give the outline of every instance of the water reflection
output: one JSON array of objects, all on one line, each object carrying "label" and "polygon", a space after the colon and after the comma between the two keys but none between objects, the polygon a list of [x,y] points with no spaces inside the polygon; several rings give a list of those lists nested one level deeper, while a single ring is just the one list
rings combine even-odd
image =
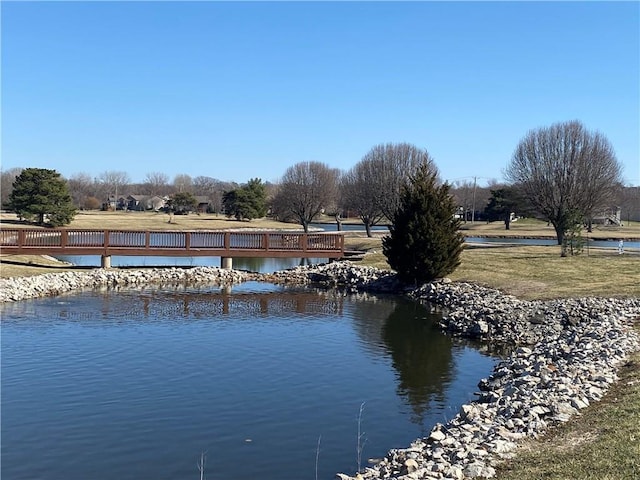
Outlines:
[{"label": "water reflection", "polygon": [[[2,474],[6,478],[135,479],[143,477],[191,478],[196,456],[203,450],[222,460],[210,468],[214,478],[261,478],[298,479],[301,472],[312,471],[318,436],[323,435],[319,478],[333,478],[336,471],[353,471],[353,442],[358,405],[365,403],[366,456],[381,457],[390,447],[408,444],[446,414],[445,410],[465,402],[481,377],[488,374],[492,361],[475,353],[460,355],[461,348],[436,330],[426,307],[406,299],[249,282],[225,290],[214,286],[145,287],[100,291],[0,305],[2,316]],[[33,459],[32,451],[47,451]]]},{"label": "water reflection", "polygon": [[[85,294],[89,296],[100,295],[101,299],[99,309],[86,309],[76,302],[57,301],[52,307],[56,318],[84,322],[100,319],[126,319],[134,321],[140,319],[165,319],[177,320],[211,318],[226,316],[249,318],[296,314],[302,316],[325,315],[342,315],[345,301],[344,295],[320,290],[307,288],[259,291],[246,290],[247,284],[237,287],[197,287],[189,286],[154,288],[145,287],[121,289],[116,292],[109,291],[98,294]],[[7,305],[9,313],[13,305]],[[14,304],[18,309],[20,304]]]},{"label": "water reflection", "polygon": [[438,402],[440,407],[446,402],[447,391],[454,377],[455,360],[453,353],[456,346],[462,347],[462,341],[453,339],[443,334],[437,325],[442,313],[432,310],[430,305],[425,305],[400,297],[375,296],[366,294],[358,294],[351,300],[356,300],[357,310],[353,316],[354,326],[367,351],[379,357],[391,357],[393,367],[397,374],[396,393],[411,410],[411,422],[421,426],[423,430],[431,426],[430,417],[434,409],[434,402]]},{"label": "water reflection", "polygon": [[[158,267],[162,266],[181,267],[190,267],[203,266],[218,267],[222,264],[220,257],[176,257],[154,256],[125,256],[113,255],[110,263],[114,267]],[[266,273],[292,268],[298,266],[311,265],[328,262],[328,258],[285,258],[233,257],[233,269],[255,272]],[[100,266],[100,255],[56,255],[57,259],[78,266],[86,267],[91,266],[96,267]]]},{"label": "water reflection", "polygon": [[453,376],[452,339],[442,334],[437,328],[438,315],[428,313],[422,305],[411,303],[398,303],[386,320],[382,333],[383,339],[391,355],[394,367],[398,374],[397,393],[408,402],[413,412],[411,421],[424,427],[426,414],[430,409],[432,401],[445,402],[445,387],[451,382]]}]

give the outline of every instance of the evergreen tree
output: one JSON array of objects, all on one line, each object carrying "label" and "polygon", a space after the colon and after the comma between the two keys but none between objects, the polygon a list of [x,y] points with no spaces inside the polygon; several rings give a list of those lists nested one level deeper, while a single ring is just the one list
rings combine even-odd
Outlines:
[{"label": "evergreen tree", "polygon": [[48,220],[47,224],[56,227],[68,224],[73,220],[76,210],[69,192],[67,183],[56,170],[33,168],[27,168],[21,172],[14,182],[12,191],[9,198],[9,205],[19,217],[28,219],[36,217],[39,224],[45,224],[45,215]]},{"label": "evergreen tree", "polygon": [[180,192],[172,196],[167,203],[168,208],[170,213],[186,214],[195,210],[198,205],[198,200],[191,193],[187,192]]},{"label": "evergreen tree", "polygon": [[490,190],[491,196],[487,205],[483,211],[489,222],[498,221],[504,221],[506,231],[510,229],[511,214],[525,213],[524,200],[518,188],[511,186],[508,186],[497,189]]},{"label": "evergreen tree", "polygon": [[450,193],[450,186],[446,184],[438,186],[436,176],[427,165],[423,163],[402,190],[400,205],[390,229],[390,235],[383,239],[383,252],[389,264],[397,273],[400,279],[407,283],[422,284],[447,275],[454,271],[460,263],[460,255],[463,249],[464,238],[459,231],[460,221],[455,217],[456,206]]},{"label": "evergreen tree", "polygon": [[223,203],[227,217],[234,217],[238,220],[260,218],[266,216],[266,189],[264,184],[262,184],[261,179],[252,179],[246,184],[237,189],[226,192],[223,197]]}]

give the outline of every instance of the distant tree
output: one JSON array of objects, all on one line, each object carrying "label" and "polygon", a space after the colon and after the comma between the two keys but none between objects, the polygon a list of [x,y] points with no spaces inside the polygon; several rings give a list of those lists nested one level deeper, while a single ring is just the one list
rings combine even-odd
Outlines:
[{"label": "distant tree", "polygon": [[251,220],[255,218],[261,218],[265,216],[267,211],[266,204],[266,192],[265,187],[261,180],[256,178],[251,180],[245,185],[225,193],[223,199],[223,204],[227,217],[234,217],[238,220]]},{"label": "distant tree", "polygon": [[178,193],[191,192],[193,185],[193,181],[191,177],[187,174],[179,174],[174,177],[173,184],[175,188]]},{"label": "distant tree", "polygon": [[1,206],[3,208],[7,206],[9,201],[9,197],[13,189],[13,184],[15,180],[20,174],[24,170],[21,168],[12,168],[5,171],[1,171],[0,176],[0,184]]},{"label": "distant tree", "polygon": [[502,187],[490,190],[491,196],[484,210],[484,215],[489,222],[498,221],[503,221],[505,225],[505,230],[510,230],[511,215],[524,212],[524,200],[521,195],[519,188],[511,186]]},{"label": "distant tree", "polygon": [[288,168],[280,181],[278,189],[273,200],[272,208],[275,216],[284,221],[294,220],[302,226],[306,233],[310,223],[326,208],[333,206],[336,202],[339,171],[319,162],[301,162]]},{"label": "distant tree", "polygon": [[[505,175],[507,179],[522,186],[523,193],[535,208],[553,225],[556,232],[558,245],[562,245],[565,234],[572,226],[572,222],[577,214],[588,220],[599,210],[608,206],[616,191],[616,187],[621,181],[621,167],[607,138],[599,132],[590,132],[578,121],[570,121],[531,131],[520,141],[505,171]],[[566,252],[563,248],[560,255],[565,256]]]},{"label": "distant tree", "polygon": [[492,188],[496,188],[496,184],[495,180],[489,180],[488,186],[482,186],[478,184],[478,178],[472,180],[456,181],[451,184],[451,192],[459,208],[458,213],[462,216],[462,220],[465,224],[470,221],[473,222],[483,216],[487,204],[488,204],[491,194],[490,192]]},{"label": "distant tree", "polygon": [[210,203],[210,208],[212,212],[219,213],[223,211],[223,197],[224,193],[240,187],[236,182],[226,182],[207,176],[198,176],[193,179],[192,187],[194,195],[206,196]]},{"label": "distant tree", "polygon": [[462,216],[462,221],[465,223],[473,218],[471,214],[475,207],[475,185],[473,181],[463,180],[465,181],[457,180],[451,186],[451,192],[459,208],[459,212]]},{"label": "distant tree", "polygon": [[129,175],[123,171],[105,171],[99,175],[97,179],[100,184],[102,184],[102,195],[105,197],[112,195],[116,198],[116,202],[119,197],[124,195],[126,190],[131,182]]},{"label": "distant tree", "polygon": [[392,143],[376,145],[353,167],[342,176],[340,183],[341,201],[343,209],[354,211],[363,222],[368,236],[372,236],[371,228],[384,220],[391,221],[399,205],[399,196],[402,185],[406,183],[410,175],[414,174],[419,165],[426,164],[437,175],[437,168],[427,151],[407,143],[392,144]]},{"label": "distant tree", "polygon": [[195,210],[197,206],[197,200],[191,193],[185,192],[181,192],[173,195],[169,200],[167,206],[170,213],[185,214],[191,212]]},{"label": "distant tree", "polygon": [[102,204],[102,202],[97,198],[93,196],[88,196],[84,201],[82,208],[86,209],[87,210],[97,210],[101,208]]},{"label": "distant tree", "polygon": [[640,186],[624,186],[620,185],[617,192],[616,205],[621,208],[621,221],[628,224],[631,221],[640,221]]},{"label": "distant tree", "polygon": [[167,189],[169,182],[169,177],[167,174],[160,172],[150,172],[146,174],[144,185],[145,187],[146,193],[150,195],[163,195],[167,193]]},{"label": "distant tree", "polygon": [[9,204],[18,216],[22,218],[29,218],[36,217],[38,223],[44,225],[46,216],[50,225],[56,227],[70,223],[74,218],[76,211],[65,180],[54,170],[35,168],[27,168],[21,172],[14,182],[12,191],[9,198]]},{"label": "distant tree", "polygon": [[78,208],[86,208],[85,204],[88,197],[95,195],[96,187],[94,180],[88,173],[81,172],[73,175],[67,180],[67,184],[74,203]]},{"label": "distant tree", "polygon": [[456,205],[450,193],[449,184],[438,185],[437,177],[428,164],[423,164],[402,189],[399,206],[390,229],[390,235],[383,238],[383,252],[389,264],[397,273],[399,278],[406,283],[422,284],[447,275],[455,270],[460,263],[460,256],[463,249],[464,238],[459,231],[460,221],[455,217]]},{"label": "distant tree", "polygon": [[213,177],[205,176],[198,176],[193,179],[192,184],[194,190],[194,194],[199,195],[206,196],[210,196],[216,189],[221,182]]},{"label": "distant tree", "polygon": [[383,204],[385,200],[382,196],[382,191],[379,180],[381,180],[380,171],[375,162],[363,159],[348,171],[341,176],[339,185],[340,189],[340,202],[343,209],[350,212],[354,212],[362,220],[368,237],[372,237],[371,227],[377,225],[385,219],[384,209]]}]

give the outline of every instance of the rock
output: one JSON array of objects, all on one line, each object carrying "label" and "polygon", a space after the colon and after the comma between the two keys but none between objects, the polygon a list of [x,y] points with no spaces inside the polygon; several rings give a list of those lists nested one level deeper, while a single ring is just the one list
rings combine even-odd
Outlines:
[{"label": "rock", "polygon": [[419,469],[419,465],[415,459],[410,458],[405,461],[403,465],[404,465],[403,474],[409,474],[414,472],[418,470]]},{"label": "rock", "polygon": [[429,440],[436,442],[441,441],[447,436],[441,431],[439,430],[434,430],[430,433],[429,438]]},{"label": "rock", "polygon": [[348,475],[340,473],[337,473],[335,478],[339,479],[340,480],[355,480],[354,477],[352,477]]}]

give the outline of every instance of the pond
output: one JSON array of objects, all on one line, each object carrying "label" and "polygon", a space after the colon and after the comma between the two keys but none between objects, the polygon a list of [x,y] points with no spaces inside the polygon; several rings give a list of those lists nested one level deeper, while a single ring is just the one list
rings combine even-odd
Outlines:
[{"label": "pond", "polygon": [[[221,267],[221,257],[178,257],[156,256],[121,256],[113,255],[111,259],[111,267],[132,267],[181,266],[185,267],[204,266]],[[239,258],[233,257],[233,269],[263,273],[268,273],[303,265],[311,265],[328,262],[328,258]],[[100,267],[101,257],[97,255],[56,255],[57,259],[78,266],[86,266]]]},{"label": "pond", "polygon": [[348,295],[340,292],[248,282],[228,290],[212,287],[154,287],[92,292],[2,305],[1,371],[2,479],[179,479],[200,478],[196,465],[202,451],[207,453],[206,478],[267,479],[315,478],[316,455],[319,479],[333,479],[336,472],[352,473],[356,470],[358,414],[361,406],[362,458],[382,457],[390,448],[408,446],[411,441],[428,432],[436,422],[445,422],[456,414],[460,405],[474,398],[478,380],[488,374],[497,360],[474,346],[443,335],[436,326],[437,316],[426,306],[404,298],[388,296]]}]

